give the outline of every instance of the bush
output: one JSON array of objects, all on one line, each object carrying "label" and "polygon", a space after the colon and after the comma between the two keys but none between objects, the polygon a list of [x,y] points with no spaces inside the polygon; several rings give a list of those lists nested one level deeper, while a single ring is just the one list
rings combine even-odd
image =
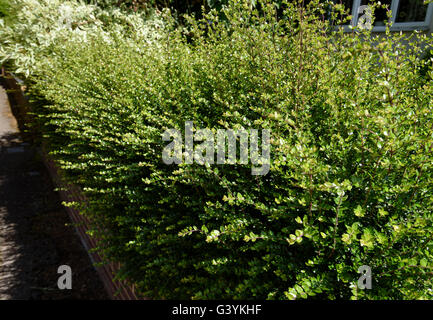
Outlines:
[{"label": "bush", "polygon": [[87,42],[89,38],[96,36],[103,37],[108,45],[111,37],[122,37],[136,41],[152,41],[157,38],[163,27],[157,15],[150,12],[147,16],[143,13],[127,14],[120,10],[115,8],[103,10],[93,5],[89,5],[75,1],[47,0],[10,0],[15,22],[0,29],[0,63],[14,63],[13,71],[25,77],[29,77],[47,68],[51,68],[52,61],[56,59],[54,55],[54,48],[61,48],[68,43],[76,43],[81,45]]},{"label": "bush", "polygon": [[[165,22],[167,30],[157,42],[149,42],[112,37],[109,46],[103,37],[96,35],[83,45],[74,41],[53,48],[51,63],[34,75],[33,94],[50,102],[36,107],[52,152],[70,181],[81,186],[89,200],[80,210],[96,224],[91,232],[102,240],[101,249],[109,260],[120,261],[123,266],[118,277],[133,280],[142,294],[150,298],[237,299],[296,299],[313,297],[319,299],[425,299],[433,298],[431,274],[433,266],[432,101],[432,77],[422,77],[419,71],[426,65],[419,57],[423,47],[432,41],[424,35],[387,34],[380,38],[365,31],[348,33],[332,29],[323,17],[327,5],[312,1],[304,7],[292,2],[284,2],[284,19],[276,19],[276,7],[268,1],[260,2],[258,9],[251,8],[246,1],[232,1],[224,10],[224,22],[214,10],[199,21],[190,18],[188,28],[177,28],[168,15]],[[269,174],[252,176],[250,164],[220,165],[167,165],[162,162],[162,150],[166,145],[161,136],[166,129],[175,128],[185,134],[185,121],[194,121],[194,128],[225,129],[251,128],[271,130],[271,165]],[[371,290],[357,290],[358,268],[363,265],[371,266],[374,285]]]},{"label": "bush", "polygon": [[4,18],[4,17],[8,16],[10,8],[9,2],[5,0],[0,0],[0,18]]},{"label": "bush", "polygon": [[179,14],[191,13],[200,14],[203,6],[207,9],[214,8],[221,9],[222,5],[227,4],[227,0],[191,0],[187,1],[177,0],[101,0],[87,0],[87,2],[97,5],[103,8],[109,8],[116,7],[124,9],[131,11],[147,10],[150,8],[156,8],[160,10],[167,8],[169,8],[175,11]]}]

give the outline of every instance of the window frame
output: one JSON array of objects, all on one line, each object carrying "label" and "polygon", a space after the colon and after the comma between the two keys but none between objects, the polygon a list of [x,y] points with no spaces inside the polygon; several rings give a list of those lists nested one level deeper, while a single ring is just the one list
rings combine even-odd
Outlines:
[{"label": "window frame", "polygon": [[[433,2],[428,4],[426,15],[424,21],[404,22],[395,22],[397,16],[392,13],[391,22],[390,31],[413,31],[417,30],[421,31],[425,31],[430,29],[430,25],[433,13]],[[349,25],[343,25],[344,31],[351,32],[353,27],[357,25],[359,20],[360,14],[357,13],[358,9],[361,5],[361,0],[353,0],[351,13],[352,19]],[[397,11],[400,0],[392,0],[390,9],[393,13]],[[371,32],[386,32],[386,26],[373,26]]]}]

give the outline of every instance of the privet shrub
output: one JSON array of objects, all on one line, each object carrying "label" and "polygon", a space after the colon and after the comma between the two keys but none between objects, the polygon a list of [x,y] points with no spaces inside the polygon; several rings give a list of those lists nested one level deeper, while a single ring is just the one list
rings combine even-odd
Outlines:
[{"label": "privet shrub", "polygon": [[[380,38],[365,31],[343,32],[330,26],[324,16],[329,5],[313,0],[307,6],[285,1],[283,19],[276,20],[276,6],[264,0],[254,9],[245,1],[233,1],[223,10],[226,18],[222,23],[217,13],[211,12],[198,22],[190,18],[188,28],[176,28],[168,17],[168,31],[156,45],[114,38],[109,46],[98,36],[83,45],[74,42],[54,48],[52,65],[35,76],[34,94],[51,102],[37,107],[51,150],[70,181],[82,187],[89,200],[81,209],[96,225],[91,232],[102,240],[101,249],[109,259],[121,262],[123,267],[118,276],[133,280],[142,294],[151,298],[186,298],[349,299],[427,299],[433,297],[431,275],[433,270],[432,93],[431,77],[421,76],[419,71],[426,66],[420,58],[421,48],[432,41],[425,36],[388,33]],[[252,176],[250,164],[219,165],[179,164],[165,165],[162,160],[162,150],[169,143],[162,140],[162,133],[171,127],[185,132],[185,121],[194,121],[194,128],[225,129],[271,129],[271,166],[268,174]],[[358,268],[363,265],[372,267],[372,290],[357,289]]]}]

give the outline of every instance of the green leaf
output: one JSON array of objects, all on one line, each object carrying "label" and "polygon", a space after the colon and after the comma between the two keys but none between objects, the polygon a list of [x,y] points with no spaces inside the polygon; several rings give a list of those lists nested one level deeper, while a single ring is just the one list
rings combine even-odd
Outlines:
[{"label": "green leaf", "polygon": [[354,212],[355,216],[360,217],[364,217],[365,215],[365,210],[359,205],[355,208]]}]

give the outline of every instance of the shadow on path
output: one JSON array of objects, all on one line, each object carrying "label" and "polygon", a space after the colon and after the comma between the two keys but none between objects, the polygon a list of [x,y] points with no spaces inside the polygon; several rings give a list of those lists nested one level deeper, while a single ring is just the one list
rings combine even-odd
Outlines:
[{"label": "shadow on path", "polygon": [[[31,144],[23,142],[18,127],[7,102],[5,90],[0,85],[0,300],[5,299],[104,299],[108,298],[95,270],[92,266],[89,258],[81,244],[61,203],[48,174],[35,148]],[[64,263],[72,268],[72,290],[58,290],[57,285],[57,268]]]}]

